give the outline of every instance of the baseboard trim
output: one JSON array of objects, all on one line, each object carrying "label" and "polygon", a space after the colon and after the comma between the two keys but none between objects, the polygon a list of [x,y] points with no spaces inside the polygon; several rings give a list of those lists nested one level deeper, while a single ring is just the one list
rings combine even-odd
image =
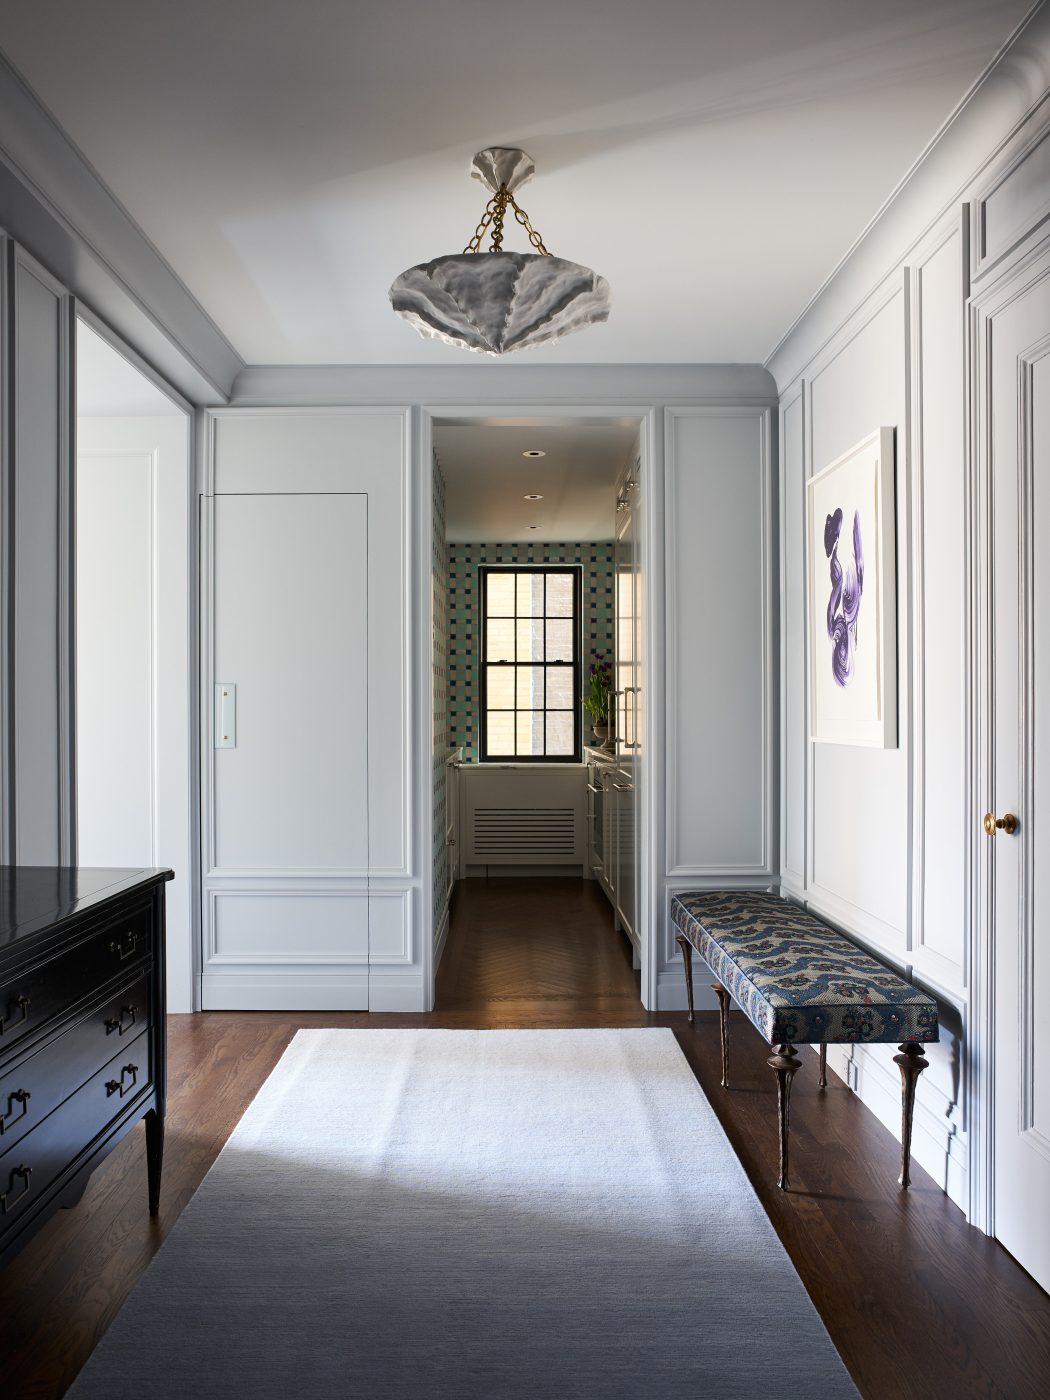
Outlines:
[{"label": "baseboard trim", "polygon": [[450,910],[447,901],[442,916],[434,937],[433,971],[436,976],[446,946],[450,923]]},{"label": "baseboard trim", "polygon": [[423,982],[420,972],[410,973],[371,973],[369,977],[368,994],[368,1011],[373,1012],[423,1012],[426,1008]]},{"label": "baseboard trim", "polygon": [[[657,1011],[680,1011],[688,1009],[684,970],[667,969],[659,972],[657,980]],[[695,953],[693,959],[694,1007],[697,1011],[718,1010],[718,1001],[709,984],[714,978],[705,964]]]},{"label": "baseboard trim", "polygon": [[[935,1086],[927,1085],[921,1077],[917,1083],[913,1125],[912,1156],[942,1188],[953,1202],[965,1213],[968,1197],[968,1156],[966,1135],[946,1118],[946,1098]],[[828,1049],[828,1066],[900,1142],[901,1099],[899,1071],[893,1061],[895,1045],[831,1045]]]},{"label": "baseboard trim", "polygon": [[310,1010],[333,1011],[342,1010],[363,1011],[369,1008],[369,974],[367,968],[353,973],[337,972],[298,974],[289,972],[223,975],[206,973],[202,978],[202,1010],[266,1010],[291,1011]]}]

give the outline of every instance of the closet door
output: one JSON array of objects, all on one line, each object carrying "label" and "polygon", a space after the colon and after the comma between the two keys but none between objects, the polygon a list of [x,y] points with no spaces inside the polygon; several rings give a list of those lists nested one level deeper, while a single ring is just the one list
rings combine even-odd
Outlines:
[{"label": "closet door", "polygon": [[211,608],[214,693],[212,744],[211,873],[221,887],[210,890],[210,946],[206,946],[205,1007],[223,1005],[223,983],[206,975],[239,966],[259,978],[259,1005],[309,1001],[308,991],[296,991],[293,979],[309,971],[360,969],[360,981],[339,1003],[350,1009],[366,1009],[369,949],[367,755],[367,496],[359,494],[259,494],[216,495],[211,504],[213,575]]},{"label": "closet door", "polygon": [[989,922],[984,932],[992,972],[994,1033],[990,1056],[994,1086],[994,1233],[1045,1289],[1050,1287],[1050,968],[1050,881],[1046,858],[1050,845],[1050,783],[1036,776],[1050,749],[1050,559],[1040,532],[1050,506],[1050,258],[1050,253],[1001,290],[992,309],[979,317],[983,428],[979,440],[988,452],[982,536],[991,543],[986,584],[988,743],[985,834],[981,836]]}]

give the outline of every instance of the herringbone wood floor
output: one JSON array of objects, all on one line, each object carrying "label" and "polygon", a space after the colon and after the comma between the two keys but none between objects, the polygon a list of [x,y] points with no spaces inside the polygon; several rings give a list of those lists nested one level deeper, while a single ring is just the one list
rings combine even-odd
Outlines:
[{"label": "herringbone wood floor", "polygon": [[[815,1060],[807,1056],[792,1090],[793,1190],[785,1195],[775,1188],[776,1125],[767,1047],[738,1014],[732,1032],[733,1088],[721,1091],[717,1016],[702,1015],[689,1027],[683,1014],[651,1015],[641,1008],[627,943],[612,931],[610,908],[596,888],[579,881],[470,881],[459,891],[434,1014],[422,1017],[360,1014],[213,1013],[170,1017],[170,1104],[161,1216],[149,1221],[141,1127],[127,1138],[95,1174],[80,1205],[52,1220],[0,1277],[0,1396],[5,1400],[57,1400],[67,1388],[202,1178],[248,1104],[299,1026],[671,1026],[865,1399],[926,1400],[975,1396],[1044,1400],[1050,1391],[1050,1300],[995,1242],[975,1232],[921,1168],[907,1197],[896,1191],[897,1144],[833,1075],[826,1095],[816,1092]],[[747,1298],[740,1298],[740,1345],[747,1345]],[[776,1393],[776,1357],[770,1356],[770,1392]]]}]

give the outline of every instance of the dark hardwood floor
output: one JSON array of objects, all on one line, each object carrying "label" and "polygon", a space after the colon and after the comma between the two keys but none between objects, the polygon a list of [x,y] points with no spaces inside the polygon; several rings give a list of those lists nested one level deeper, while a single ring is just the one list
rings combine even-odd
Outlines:
[{"label": "dark hardwood floor", "polygon": [[[594,885],[561,881],[471,881],[460,889],[438,984],[437,1010],[428,1016],[310,1013],[218,1013],[170,1017],[170,1098],[162,1212],[155,1222],[147,1216],[143,1136],[140,1125],[96,1172],[80,1205],[55,1217],[0,1276],[0,1395],[6,1400],[58,1400],[148,1263],[293,1034],[300,1026],[413,1026],[518,1027],[667,1025],[674,1031],[865,1400],[927,1400],[931,1397],[1003,1397],[1018,1400],[1050,1396],[1050,1300],[996,1243],[967,1226],[960,1212],[920,1168],[908,1195],[897,1192],[897,1143],[833,1075],[826,1094],[816,1092],[816,1057],[806,1054],[792,1094],[792,1192],[775,1189],[776,1126],[767,1047],[737,1012],[733,1017],[733,1089],[721,1090],[717,1016],[703,1013],[691,1027],[682,1014],[649,1015],[641,1009],[627,943],[612,931],[609,907]],[[747,1299],[740,1300],[741,1345],[747,1345]]]}]

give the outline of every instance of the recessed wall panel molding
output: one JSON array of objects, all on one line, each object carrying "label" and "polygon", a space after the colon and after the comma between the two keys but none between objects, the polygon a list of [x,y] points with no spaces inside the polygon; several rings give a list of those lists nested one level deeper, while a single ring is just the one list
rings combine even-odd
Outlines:
[{"label": "recessed wall panel molding", "polygon": [[879,425],[896,429],[897,592],[898,748],[879,750],[823,743],[811,743],[809,781],[811,863],[808,896],[826,909],[863,911],[864,933],[900,960],[907,950],[909,921],[909,702],[908,535],[907,315],[903,274],[880,288],[849,326],[834,340],[811,371],[809,382],[811,474],[817,473]]},{"label": "recessed wall panel molding", "polygon": [[413,965],[413,890],[403,888],[383,889],[371,884],[368,893],[368,959],[371,967],[409,967]]},{"label": "recessed wall panel molding", "polygon": [[965,383],[963,378],[968,226],[965,207],[941,226],[912,267],[911,324],[912,553],[913,777],[912,962],[918,972],[938,987],[961,995],[968,925],[969,700],[966,667],[970,574],[967,557],[968,491],[965,445]]},{"label": "recessed wall panel molding", "polygon": [[210,894],[211,913],[208,955],[208,969],[236,966],[272,969],[318,965],[326,967],[367,966],[369,958],[369,897],[367,889],[352,891],[297,889],[218,890]]},{"label": "recessed wall panel molding", "polygon": [[1040,234],[1050,217],[1050,96],[1047,96],[1004,146],[998,157],[991,165],[974,198],[974,280],[983,280]]},{"label": "recessed wall panel molding", "polygon": [[780,634],[783,695],[781,709],[781,878],[797,896],[806,888],[806,804],[809,734],[807,711],[806,545],[805,536],[805,386],[802,380],[781,405],[779,444],[781,475],[779,499],[781,527],[780,562]]},{"label": "recessed wall panel molding", "polygon": [[666,726],[667,746],[667,878],[717,876],[725,882],[771,874],[776,857],[773,847],[774,740],[772,475],[769,411],[738,409],[669,409],[666,414],[665,555],[667,690]]}]

